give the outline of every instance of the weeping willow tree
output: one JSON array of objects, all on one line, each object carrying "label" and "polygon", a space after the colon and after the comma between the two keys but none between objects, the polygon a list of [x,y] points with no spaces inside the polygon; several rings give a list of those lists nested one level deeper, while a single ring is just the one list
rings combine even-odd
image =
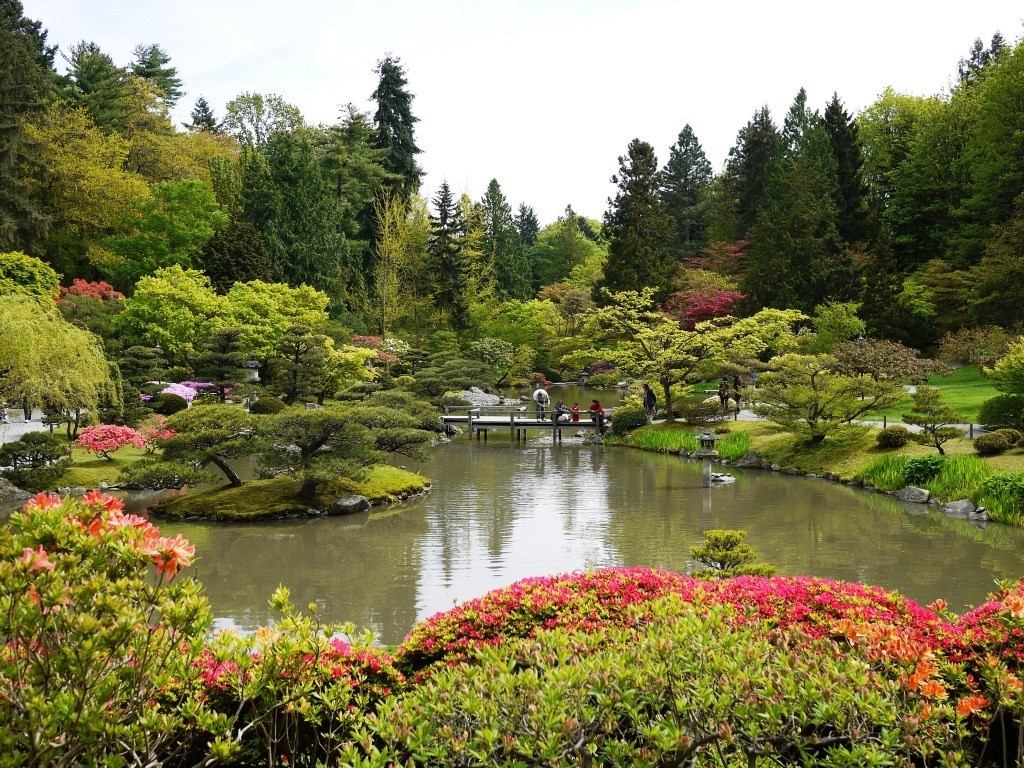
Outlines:
[{"label": "weeping willow tree", "polygon": [[98,339],[93,334],[69,323],[55,310],[47,309],[29,297],[13,295],[0,296],[0,398],[14,405],[43,408],[68,413],[81,410],[96,410],[101,401],[110,402],[117,399],[118,393]]}]

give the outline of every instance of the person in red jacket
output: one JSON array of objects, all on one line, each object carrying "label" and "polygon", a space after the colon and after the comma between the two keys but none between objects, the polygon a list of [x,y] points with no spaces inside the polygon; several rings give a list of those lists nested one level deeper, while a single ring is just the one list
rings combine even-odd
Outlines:
[{"label": "person in red jacket", "polygon": [[580,409],[578,403],[574,403],[570,410],[571,418],[572,422],[580,422]]},{"label": "person in red jacket", "polygon": [[604,421],[606,412],[599,400],[594,399],[588,409],[591,418],[595,425],[598,435],[604,435]]}]

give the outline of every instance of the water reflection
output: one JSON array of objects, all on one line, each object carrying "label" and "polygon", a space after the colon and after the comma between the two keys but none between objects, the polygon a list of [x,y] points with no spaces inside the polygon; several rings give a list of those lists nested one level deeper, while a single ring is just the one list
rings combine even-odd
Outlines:
[{"label": "water reflection", "polygon": [[781,572],[862,581],[896,589],[925,604],[941,596],[960,609],[982,600],[997,578],[1024,576],[1024,531],[999,525],[980,527],[886,497],[820,481],[758,473],[740,474],[734,485],[702,490],[699,465],[672,457],[534,438],[526,446],[460,440],[438,450],[418,470],[434,480],[433,491],[423,499],[383,512],[348,517],[238,526],[163,522],[161,528],[192,538],[202,558],[191,572],[203,581],[217,615],[246,629],[274,620],[265,601],[280,582],[290,587],[297,605],[315,602],[327,620],[349,620],[375,629],[384,643],[398,643],[417,620],[522,577],[600,566],[643,565],[686,571],[690,548],[707,528],[748,529],[750,543]]}]

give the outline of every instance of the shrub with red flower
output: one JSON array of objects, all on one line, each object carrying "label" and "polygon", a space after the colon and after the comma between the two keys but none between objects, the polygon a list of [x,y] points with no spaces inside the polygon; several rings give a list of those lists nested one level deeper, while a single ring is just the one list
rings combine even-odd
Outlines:
[{"label": "shrub with red flower", "polygon": [[159,441],[166,440],[176,436],[177,432],[174,430],[166,427],[166,417],[159,414],[152,414],[140,423],[138,431],[146,441],[146,448],[147,452],[152,453],[159,445]]},{"label": "shrub with red flower", "polygon": [[73,296],[79,296],[96,299],[101,301],[116,300],[121,300],[125,298],[124,294],[116,290],[109,284],[104,281],[97,281],[93,282],[82,279],[76,277],[71,286],[62,286],[60,290],[60,297]]},{"label": "shrub with red flower", "polygon": [[719,289],[712,289],[701,291],[681,291],[674,294],[665,302],[664,311],[671,317],[675,319],[685,328],[692,330],[697,323],[730,315],[738,302],[746,298],[746,294],[735,290]]},{"label": "shrub with red flower", "polygon": [[139,448],[145,448],[148,440],[141,433],[130,427],[122,425],[105,424],[84,428],[74,444],[96,455],[112,461],[112,454],[121,448],[129,445]]},{"label": "shrub with red flower", "polygon": [[351,340],[352,345],[357,347],[373,349],[379,349],[383,346],[383,341],[380,337],[369,335],[354,335]]}]

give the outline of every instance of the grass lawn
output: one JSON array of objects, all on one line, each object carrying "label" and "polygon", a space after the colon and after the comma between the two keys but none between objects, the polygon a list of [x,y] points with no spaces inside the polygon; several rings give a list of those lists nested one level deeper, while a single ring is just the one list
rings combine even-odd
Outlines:
[{"label": "grass lawn", "polygon": [[[978,366],[965,366],[955,369],[949,377],[933,376],[927,383],[941,391],[943,401],[963,416],[966,423],[977,423],[978,412],[983,402],[999,394],[988,378],[982,375]],[[881,420],[884,414],[890,422],[899,423],[902,414],[912,410],[913,400],[907,394],[895,407],[868,412],[864,418],[870,420]]]},{"label": "grass lawn", "polygon": [[313,503],[297,499],[300,481],[287,477],[250,481],[237,488],[228,486],[208,491],[190,492],[159,504],[158,515],[171,518],[200,518],[220,520],[252,521],[276,518],[292,514],[302,514],[310,507],[325,508],[335,498],[342,495],[355,494],[366,496],[371,503],[382,503],[425,491],[430,482],[419,474],[388,465],[377,465],[369,470],[366,477],[360,481],[343,479],[330,483]]},{"label": "grass lawn", "polygon": [[112,455],[112,460],[108,460],[88,452],[80,447],[72,446],[72,464],[61,477],[58,483],[59,487],[84,487],[88,489],[96,489],[102,481],[112,485],[118,481],[121,469],[151,456],[145,450],[128,446],[120,449]]}]

